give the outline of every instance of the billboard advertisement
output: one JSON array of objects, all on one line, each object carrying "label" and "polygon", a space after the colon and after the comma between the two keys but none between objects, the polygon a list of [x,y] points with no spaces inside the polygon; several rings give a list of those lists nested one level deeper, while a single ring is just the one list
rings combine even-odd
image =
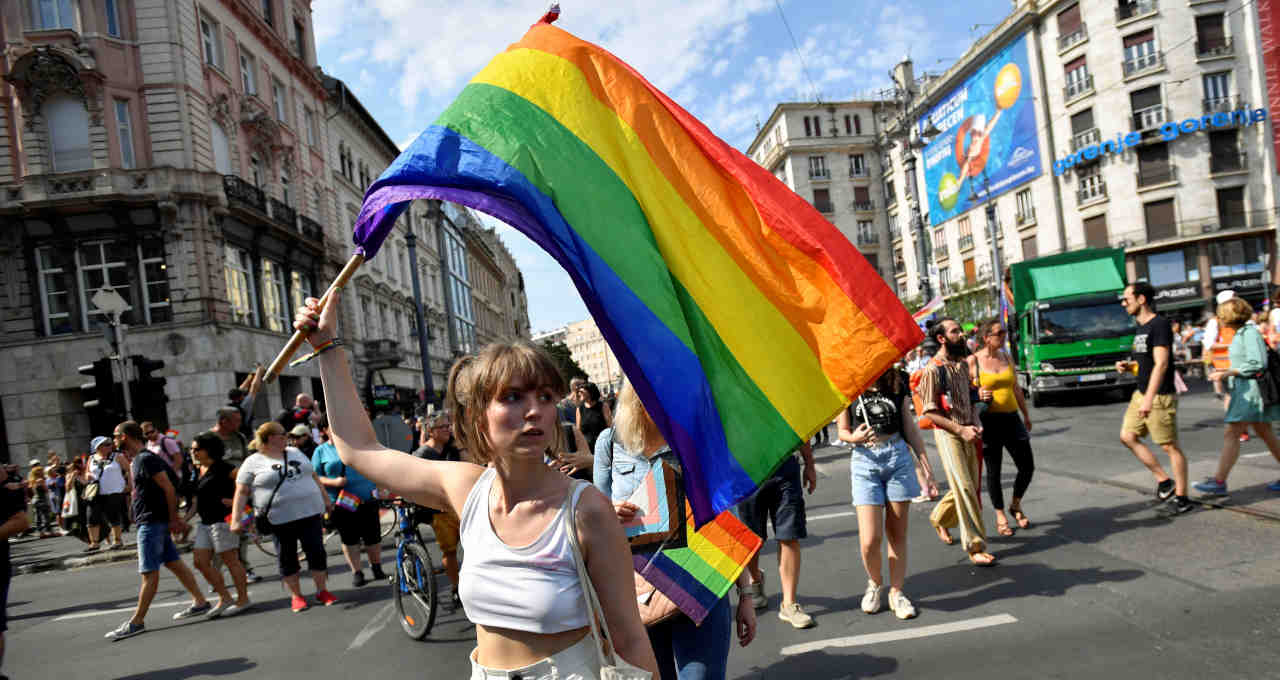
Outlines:
[{"label": "billboard advertisement", "polygon": [[[1280,24],[1280,0],[1259,0],[1256,4],[1258,12],[1262,54],[1267,80],[1267,101],[1272,112],[1280,111]],[[1271,123],[1273,134],[1273,149],[1277,159],[1280,160],[1280,122],[1273,117]]]},{"label": "billboard advertisement", "polygon": [[988,190],[993,198],[1042,174],[1042,167],[1033,94],[1031,84],[1033,73],[1029,67],[1027,38],[1024,33],[987,61],[959,87],[951,91],[917,123],[919,132],[927,131],[930,121],[939,132],[924,149],[924,169],[930,221],[935,225],[964,212],[986,200]]}]

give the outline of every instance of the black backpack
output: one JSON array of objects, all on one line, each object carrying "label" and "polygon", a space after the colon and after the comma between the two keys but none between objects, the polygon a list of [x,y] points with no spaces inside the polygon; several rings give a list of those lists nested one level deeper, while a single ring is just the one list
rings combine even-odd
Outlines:
[{"label": "black backpack", "polygon": [[1266,359],[1266,365],[1262,372],[1253,377],[1257,382],[1264,406],[1270,407],[1280,402],[1280,354],[1275,349],[1267,348],[1265,353]]}]

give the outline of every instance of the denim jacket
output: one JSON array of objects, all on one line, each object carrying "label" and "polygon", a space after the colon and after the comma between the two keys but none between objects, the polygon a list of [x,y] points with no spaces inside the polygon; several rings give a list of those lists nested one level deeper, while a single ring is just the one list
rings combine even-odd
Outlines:
[{"label": "denim jacket", "polygon": [[624,501],[630,497],[650,469],[653,459],[661,458],[676,469],[680,469],[679,461],[669,446],[664,446],[651,457],[646,457],[641,453],[632,452],[614,441],[614,428],[608,428],[601,433],[597,440],[594,455],[593,481],[595,486],[613,501]]}]

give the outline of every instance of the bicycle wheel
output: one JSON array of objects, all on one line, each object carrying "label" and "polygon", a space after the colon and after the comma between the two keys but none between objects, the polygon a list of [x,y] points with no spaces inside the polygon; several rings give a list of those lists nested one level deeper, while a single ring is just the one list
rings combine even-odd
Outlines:
[{"label": "bicycle wheel", "polygon": [[433,565],[428,551],[422,546],[410,543],[403,545],[403,554],[398,556],[393,589],[395,603],[401,627],[410,638],[421,641],[429,632],[434,623],[437,606],[437,589]]},{"label": "bicycle wheel", "polygon": [[385,539],[394,531],[398,528],[398,519],[395,507],[389,503],[380,503],[379,512],[379,522],[381,531],[380,536],[380,541]]},{"label": "bicycle wheel", "polygon": [[255,523],[250,522],[247,531],[252,542],[263,552],[272,557],[276,557],[275,542],[270,536],[262,536],[258,533]]}]

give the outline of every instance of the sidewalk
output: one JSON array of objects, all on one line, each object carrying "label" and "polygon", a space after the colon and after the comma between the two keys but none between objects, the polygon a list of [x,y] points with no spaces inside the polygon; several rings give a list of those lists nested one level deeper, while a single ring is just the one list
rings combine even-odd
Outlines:
[{"label": "sidewalk", "polygon": [[[60,536],[41,539],[37,534],[11,540],[10,544],[12,572],[14,576],[56,570],[66,570],[111,563],[137,560],[135,533],[131,531],[124,535],[125,550],[106,550],[107,542],[103,542],[104,548],[94,553],[84,553],[87,544],[72,536]],[[179,546],[179,551],[185,553],[190,551],[190,546]]]}]

